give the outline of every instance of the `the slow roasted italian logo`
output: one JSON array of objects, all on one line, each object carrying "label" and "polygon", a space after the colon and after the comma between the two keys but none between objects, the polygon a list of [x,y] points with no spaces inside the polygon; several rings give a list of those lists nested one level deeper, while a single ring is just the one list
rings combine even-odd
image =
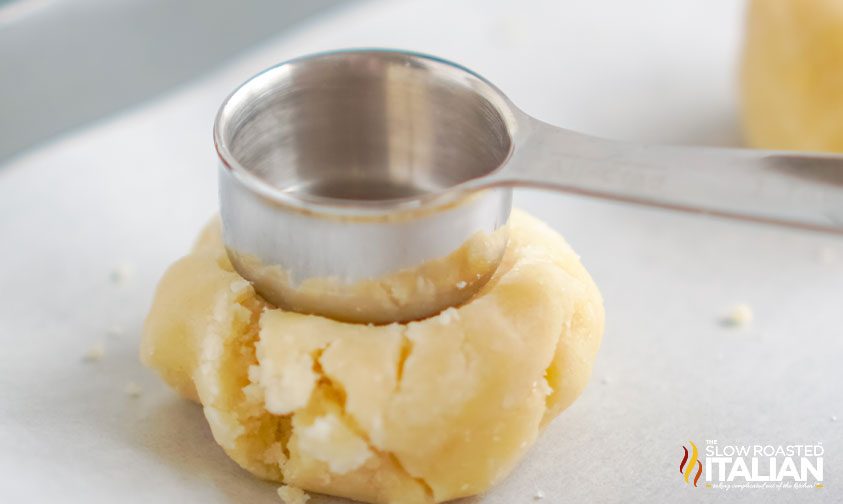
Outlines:
[{"label": "the slow roasted italian logo", "polygon": [[691,447],[690,454],[687,447],[683,446],[684,454],[679,467],[680,471],[686,483],[690,483],[692,474],[696,473],[693,477],[693,485],[696,487],[702,474],[702,464],[699,458],[699,452],[697,446],[691,441],[689,441]]}]

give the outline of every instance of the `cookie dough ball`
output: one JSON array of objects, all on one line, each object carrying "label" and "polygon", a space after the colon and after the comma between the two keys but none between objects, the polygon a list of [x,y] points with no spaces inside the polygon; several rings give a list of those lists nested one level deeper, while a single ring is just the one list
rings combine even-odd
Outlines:
[{"label": "cookie dough ball", "polygon": [[467,303],[418,322],[377,326],[339,322],[324,317],[294,313],[268,306],[230,266],[214,224],[205,232],[194,252],[173,265],[162,280],[146,324],[142,350],[142,360],[182,394],[201,403],[215,439],[236,462],[258,476],[307,490],[375,503],[432,503],[480,493],[502,479],[525,453],[545,425],[575,400],[587,383],[603,331],[604,314],[600,294],[575,253],[559,235],[535,219],[517,211],[512,215],[510,239],[501,265],[489,282]]},{"label": "cookie dough ball", "polygon": [[753,0],[748,10],[741,85],[743,122],[747,141],[753,147],[776,149],[843,152],[843,48],[843,3],[839,0]]}]

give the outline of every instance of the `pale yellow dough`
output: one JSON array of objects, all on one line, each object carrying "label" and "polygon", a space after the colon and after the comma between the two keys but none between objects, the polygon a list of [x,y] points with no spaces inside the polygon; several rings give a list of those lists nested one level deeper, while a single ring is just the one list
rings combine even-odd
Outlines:
[{"label": "pale yellow dough", "polygon": [[741,86],[743,123],[748,143],[752,146],[763,148],[843,152],[843,0],[752,0],[748,9]]},{"label": "pale yellow dough", "polygon": [[502,264],[489,283],[467,303],[418,322],[380,326],[343,323],[317,316],[301,315],[267,306],[244,279],[234,272],[222,247],[217,223],[205,230],[193,252],[173,265],[162,279],[144,329],[142,360],[184,395],[200,402],[215,438],[230,457],[253,474],[306,490],[375,503],[431,503],[481,493],[500,480],[514,467],[548,422],[573,402],[586,385],[603,332],[604,314],[600,294],[575,253],[557,233],[535,219],[517,211],[512,215],[510,240]]},{"label": "pale yellow dough", "polygon": [[284,504],[306,504],[309,499],[308,495],[300,489],[292,486],[283,485],[276,491]]}]

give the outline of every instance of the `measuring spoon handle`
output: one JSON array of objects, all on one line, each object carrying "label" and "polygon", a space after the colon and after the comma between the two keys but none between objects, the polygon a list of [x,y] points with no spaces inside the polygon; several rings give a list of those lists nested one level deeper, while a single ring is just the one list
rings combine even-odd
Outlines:
[{"label": "measuring spoon handle", "polygon": [[515,146],[508,162],[496,172],[478,181],[478,186],[534,187],[648,206],[832,233],[843,235],[843,156],[760,150],[646,145],[604,139],[559,128],[531,118],[523,122],[517,133]]}]

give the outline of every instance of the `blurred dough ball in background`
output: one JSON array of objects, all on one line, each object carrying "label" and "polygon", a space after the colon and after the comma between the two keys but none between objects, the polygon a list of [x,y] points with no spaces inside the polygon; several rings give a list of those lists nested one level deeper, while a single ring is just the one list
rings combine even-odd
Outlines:
[{"label": "blurred dough ball in background", "polygon": [[843,152],[843,0],[751,0],[748,9],[742,73],[741,95],[744,130],[748,144],[756,148]]}]

